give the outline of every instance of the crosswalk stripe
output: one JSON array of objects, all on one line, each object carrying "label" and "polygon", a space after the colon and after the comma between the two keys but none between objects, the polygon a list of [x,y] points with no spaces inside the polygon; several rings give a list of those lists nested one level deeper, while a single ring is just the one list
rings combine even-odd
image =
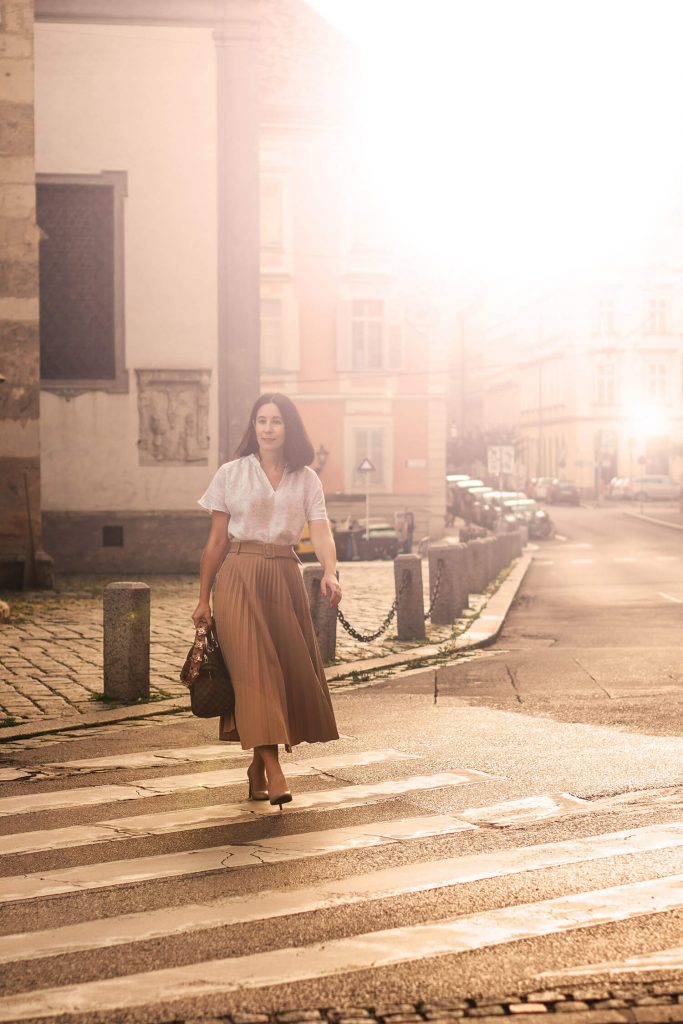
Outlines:
[{"label": "crosswalk stripe", "polygon": [[683,906],[683,874],[462,916],[437,922],[384,930],[319,943],[187,965],[73,985],[33,991],[6,997],[0,1009],[0,1021],[19,1021],[33,1017],[50,1018],[61,1014],[112,1011],[177,1000],[267,987],[344,974],[406,962],[434,958],[537,937],[663,912]]},{"label": "crosswalk stripe", "polygon": [[[0,837],[0,854],[36,853],[42,850],[61,849],[197,829],[204,829],[253,820],[259,817],[278,815],[278,811],[265,802],[242,802],[181,809],[150,815],[139,815],[126,818],[118,818],[92,824],[13,834]],[[361,805],[369,805],[386,799],[399,798],[409,793],[481,781],[475,773],[466,770],[459,772],[440,773],[424,776],[412,776],[374,784],[350,785],[335,789],[298,794],[293,804],[287,808],[287,814],[330,808],[339,809]]]},{"label": "crosswalk stripe", "polygon": [[678,604],[683,604],[683,600],[667,593],[663,592],[658,592],[658,596],[659,596],[673,603]]},{"label": "crosswalk stripe", "polygon": [[563,971],[556,970],[542,973],[536,976],[537,978],[564,977],[578,977],[586,975],[631,973],[648,972],[663,970],[669,971],[676,969],[680,970],[683,965],[683,946],[666,949],[631,957],[618,961],[607,961],[570,968]]},{"label": "crosswalk stripe", "polygon": [[206,745],[184,748],[171,748],[112,755],[89,759],[81,759],[59,762],[47,762],[45,767],[52,768],[79,770],[86,772],[93,772],[119,769],[167,766],[174,763],[183,763],[214,760],[239,759],[252,759],[252,750],[243,750],[230,742],[216,745]]},{"label": "crosswalk stripe", "polygon": [[[88,787],[44,793],[7,797],[0,799],[0,816],[19,815],[41,811],[71,808],[175,794],[195,789],[209,789],[244,783],[245,773],[242,767],[198,773],[192,773],[131,781],[126,784]],[[342,755],[312,757],[283,765],[287,775],[293,777],[319,774],[327,771],[388,761],[413,760],[417,756],[390,749]]]},{"label": "crosswalk stripe", "polygon": [[91,864],[51,871],[0,878],[0,903],[37,899],[45,896],[72,893],[206,872],[232,870],[239,868],[323,856],[328,854],[460,832],[471,826],[450,815],[428,815],[414,818],[316,832],[273,837],[242,845],[227,845],[140,858]]},{"label": "crosswalk stripe", "polygon": [[182,934],[235,924],[251,922],[447,887],[479,880],[574,863],[584,863],[605,858],[649,852],[683,845],[683,824],[647,826],[627,831],[485,854],[462,856],[389,868],[297,890],[267,891],[213,901],[208,904],[184,906],[181,913],[174,907],[69,925],[59,928],[0,937],[0,963],[29,960]]}]

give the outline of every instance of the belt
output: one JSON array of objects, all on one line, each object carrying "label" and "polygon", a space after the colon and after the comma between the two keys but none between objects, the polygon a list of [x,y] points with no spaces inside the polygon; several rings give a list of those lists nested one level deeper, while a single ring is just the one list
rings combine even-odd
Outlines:
[{"label": "belt", "polygon": [[298,556],[291,545],[280,545],[267,542],[245,541],[232,541],[228,550],[228,554],[254,554],[261,555],[266,558],[295,558],[298,562]]}]

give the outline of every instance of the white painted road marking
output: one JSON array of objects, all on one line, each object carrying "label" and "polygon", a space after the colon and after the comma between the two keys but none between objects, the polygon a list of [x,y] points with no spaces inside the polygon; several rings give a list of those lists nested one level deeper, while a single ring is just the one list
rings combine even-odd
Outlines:
[{"label": "white painted road marking", "polygon": [[522,826],[566,814],[574,814],[592,809],[590,802],[565,793],[527,797],[519,800],[507,801],[497,805],[466,809],[459,815],[466,820],[479,825],[485,824],[497,827]]},{"label": "white painted road marking", "polygon": [[675,969],[680,970],[683,966],[683,947],[674,947],[624,959],[619,961],[609,961],[572,968],[561,971],[543,972],[535,977],[541,978],[582,976],[586,975],[649,972],[663,970],[667,972]]},{"label": "white painted road marking", "polygon": [[683,824],[647,826],[626,831],[485,854],[470,855],[400,866],[322,883],[318,886],[296,890],[266,891],[218,900],[198,905],[166,908],[50,929],[0,937],[0,963],[35,959],[187,933],[235,924],[263,920],[468,883],[473,881],[554,867],[683,846]]},{"label": "white painted road marking", "polygon": [[459,832],[472,827],[467,823],[448,815],[430,815],[419,817],[316,832],[268,838],[250,844],[228,845],[132,859],[101,863],[0,878],[0,903],[34,899],[46,896],[131,884],[199,873],[233,869],[321,856],[334,853]]},{"label": "white painted road marking", "polygon": [[664,912],[683,906],[683,874],[468,915],[443,921],[380,931],[304,946],[281,949],[56,988],[37,990],[6,997],[0,1007],[0,1021],[11,1022],[33,1018],[50,1018],[69,1013],[88,1013],[128,1009],[143,1005],[262,988],[339,975],[396,964],[455,954],[522,940]]},{"label": "white painted road marking", "polygon": [[[209,789],[246,783],[244,768],[235,768],[138,780],[118,785],[84,787],[75,789],[10,797],[0,799],[0,816],[19,815],[41,811],[63,809],[176,794],[196,789]],[[416,755],[389,749],[351,754],[314,757],[286,764],[285,769],[289,777],[313,775],[337,769],[390,761],[415,759]]]},{"label": "white painted road marking", "polygon": [[683,604],[683,600],[669,594],[662,592],[658,592],[658,596],[659,596],[673,603],[679,604]]},{"label": "white painted road marking", "polygon": [[[276,816],[280,813],[266,802],[244,802],[187,808],[150,815],[139,815],[126,818],[118,818],[92,824],[13,834],[0,838],[0,854],[34,853],[42,850],[61,849],[197,829],[204,829],[253,820],[264,815]],[[327,809],[341,809],[353,806],[373,804],[383,800],[396,799],[414,792],[479,782],[494,778],[472,770],[457,771],[425,776],[412,776],[369,785],[348,785],[337,789],[298,794],[293,804],[287,810],[288,817],[297,812]]]},{"label": "white painted road marking", "polygon": [[244,751],[234,744],[224,743],[217,745],[207,745],[185,748],[172,748],[113,755],[90,759],[82,759],[60,762],[48,762],[46,767],[64,769],[82,770],[86,773],[119,769],[169,766],[169,763],[182,763],[232,759],[251,760],[252,750]]}]

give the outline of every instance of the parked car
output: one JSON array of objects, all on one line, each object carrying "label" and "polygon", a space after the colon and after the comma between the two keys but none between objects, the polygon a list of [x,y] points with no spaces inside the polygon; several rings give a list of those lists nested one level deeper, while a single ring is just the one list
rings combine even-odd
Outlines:
[{"label": "parked car", "polygon": [[680,483],[665,475],[648,475],[630,479],[626,488],[626,496],[638,501],[655,500],[670,500],[680,498],[682,487]]},{"label": "parked car", "polygon": [[371,519],[366,532],[366,520],[356,521],[351,529],[337,529],[334,534],[337,556],[340,561],[357,560],[394,559],[400,551],[401,542],[397,531],[391,523],[383,521]]},{"label": "parked car", "polygon": [[628,491],[630,482],[630,478],[626,477],[613,477],[608,483],[605,494],[608,499],[617,500],[623,500],[629,496]]},{"label": "parked car", "polygon": [[547,496],[547,502],[554,504],[563,504],[580,505],[580,495],[578,487],[572,482],[563,480],[555,479],[548,489]]},{"label": "parked car", "polygon": [[502,511],[504,520],[508,526],[521,525],[526,526],[529,532],[529,537],[535,539],[552,537],[554,533],[554,525],[551,518],[546,511],[540,508],[535,500],[524,497],[510,500],[503,503]]},{"label": "parked car", "polygon": [[556,478],[546,477],[537,477],[530,480],[526,493],[528,497],[538,500],[543,500],[547,499],[549,490]]}]

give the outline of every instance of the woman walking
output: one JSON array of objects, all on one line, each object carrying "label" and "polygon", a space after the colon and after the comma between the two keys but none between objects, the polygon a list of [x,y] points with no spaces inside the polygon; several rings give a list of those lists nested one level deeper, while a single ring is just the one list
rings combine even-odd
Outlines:
[{"label": "woman walking", "polygon": [[200,560],[200,599],[192,618],[195,625],[212,622],[210,596],[214,581],[213,614],[217,635],[235,689],[235,713],[220,719],[219,740],[239,741],[244,749],[253,749],[253,758],[247,773],[250,799],[267,800],[280,807],[292,799],[278,757],[278,744],[289,748],[301,742],[324,742],[339,738],[294,545],[307,521],[315,553],[323,568],[321,594],[336,607],[342,594],[336,575],[336,549],[327,518],[321,482],[309,465],[315,454],[296,406],[280,393],[266,393],[257,398],[235,459],[220,466],[199,504],[212,513],[210,534]]}]

